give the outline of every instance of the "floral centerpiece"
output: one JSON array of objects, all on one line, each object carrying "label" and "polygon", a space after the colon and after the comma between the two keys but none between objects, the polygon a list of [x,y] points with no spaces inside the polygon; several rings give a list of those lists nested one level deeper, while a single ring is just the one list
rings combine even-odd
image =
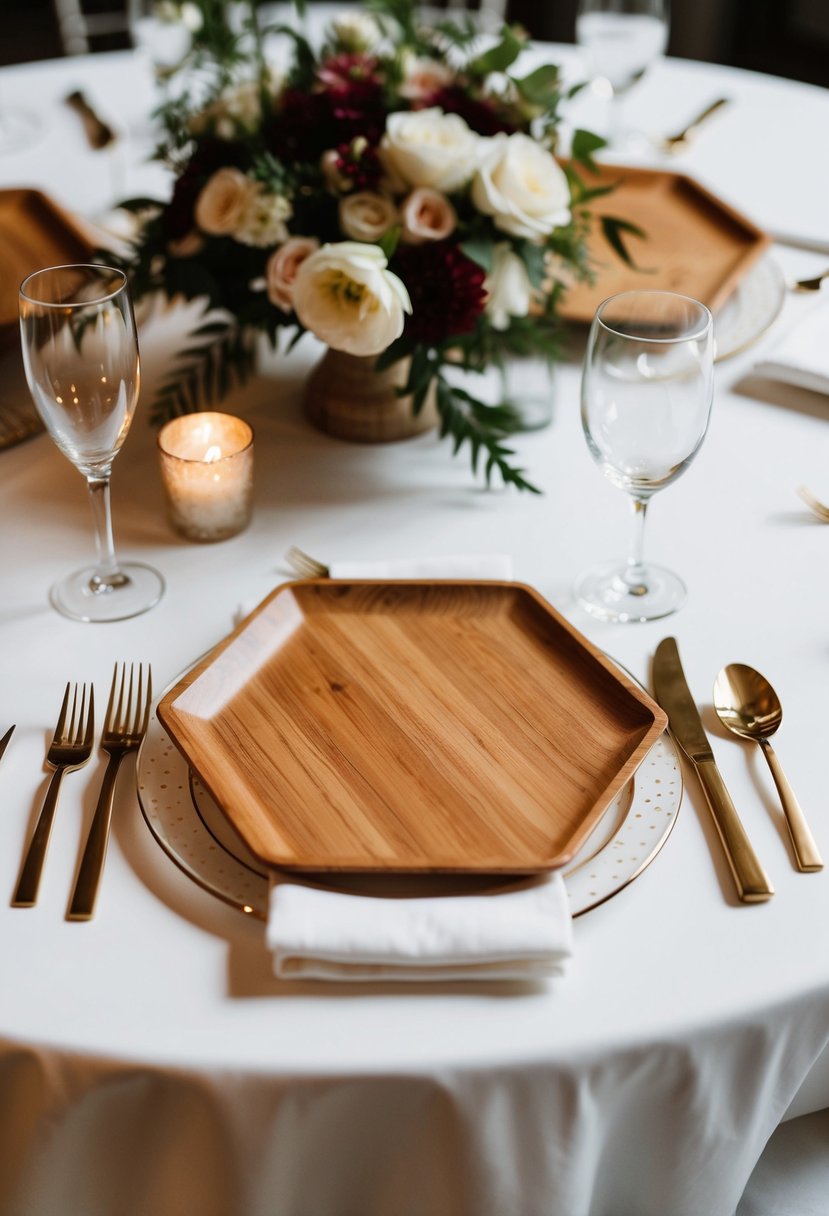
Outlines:
[{"label": "floral centerpiece", "polygon": [[[334,350],[375,358],[378,371],[407,359],[403,393],[418,412],[429,397],[436,405],[442,433],[471,452],[473,466],[521,489],[534,489],[513,464],[505,439],[515,427],[514,410],[484,402],[454,375],[459,367],[477,373],[518,353],[536,352],[554,360],[559,332],[557,305],[568,280],[589,275],[585,241],[589,204],[599,191],[587,187],[580,172],[604,141],[585,131],[575,131],[565,165],[556,159],[563,90],[557,67],[546,64],[521,75],[516,69],[526,38],[508,25],[482,48],[480,36],[468,19],[421,29],[411,0],[379,0],[333,21],[318,52],[295,26],[264,29],[252,1],[243,20],[230,25],[222,0],[190,0],[186,17],[195,37],[175,90],[158,109],[165,133],[156,155],[173,171],[174,183],[170,201],[130,200],[141,224],[125,262],[136,297],[151,292],[205,299],[207,308],[223,310],[206,320],[155,401],[154,416],[159,421],[221,395],[250,372],[260,333],[276,348],[285,332],[294,341],[308,330]],[[273,70],[266,52],[272,38],[290,39],[294,60],[284,76]],[[605,217],[606,235],[622,254],[622,222]]]}]

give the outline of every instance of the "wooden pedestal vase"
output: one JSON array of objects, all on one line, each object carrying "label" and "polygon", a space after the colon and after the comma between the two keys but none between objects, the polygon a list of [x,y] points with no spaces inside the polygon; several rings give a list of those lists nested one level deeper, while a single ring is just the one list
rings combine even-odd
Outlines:
[{"label": "wooden pedestal vase", "polygon": [[311,423],[324,433],[355,443],[383,443],[409,438],[435,427],[439,421],[432,393],[428,396],[419,414],[414,415],[411,397],[398,397],[396,389],[405,385],[409,372],[409,359],[400,360],[384,371],[374,371],[375,357],[361,357],[329,349],[308,378],[304,399],[304,410]]}]

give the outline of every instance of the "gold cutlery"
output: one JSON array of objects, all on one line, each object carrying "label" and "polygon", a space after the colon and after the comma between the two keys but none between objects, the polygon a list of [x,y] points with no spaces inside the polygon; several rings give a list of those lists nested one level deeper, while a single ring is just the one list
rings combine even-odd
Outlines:
[{"label": "gold cutlery", "polygon": [[138,750],[147,728],[152,698],[151,668],[147,667],[146,686],[143,665],[139,665],[136,681],[134,665],[130,665],[129,677],[127,682],[126,664],[115,664],[100,747],[110,755],[80,866],[68,914],[68,920],[88,920],[92,918],[108,843],[117,775],[125,755]]},{"label": "gold cutlery", "polygon": [[712,102],[685,127],[675,134],[658,140],[659,149],[663,152],[671,155],[675,155],[685,151],[703,124],[707,122],[715,113],[728,104],[730,99],[721,97]]},{"label": "gold cutlery", "polygon": [[329,578],[329,568],[300,549],[295,546],[291,546],[285,555],[285,560],[295,574],[302,578]]},{"label": "gold cutlery", "polygon": [[824,282],[829,278],[829,268],[820,274],[811,278],[805,278],[794,282],[791,286],[792,290],[797,292],[806,293],[820,291]]},{"label": "gold cutlery", "polygon": [[784,774],[769,740],[779,727],[782,720],[782,705],[773,687],[758,671],[744,664],[731,664],[721,669],[714,686],[714,707],[720,719],[728,730],[741,737],[758,743],[768,763],[780,797],[798,869],[803,872],[814,872],[823,869],[823,862],[800,806]]},{"label": "gold cutlery", "polygon": [[63,775],[84,765],[91,756],[94,730],[94,691],[92,685],[75,685],[72,695],[71,714],[67,725],[71,683],[67,684],[53,738],[47,752],[46,761],[54,770],[35,829],[29,844],[12,901],[13,907],[31,907],[35,904]]},{"label": "gold cutlery", "polygon": [[765,902],[775,892],[758,859],[748,838],[719,771],[710,745],[684,675],[676,641],[672,636],[660,641],[655,653],[653,674],[656,699],[669,715],[671,731],[694,766],[707,799],[740,900],[746,903]]},{"label": "gold cutlery", "polygon": [[1,759],[7,747],[13,733],[15,729],[15,725],[12,725],[4,735],[0,739],[0,757]]},{"label": "gold cutlery", "polygon": [[80,90],[75,90],[64,98],[66,104],[78,114],[82,122],[87,140],[91,147],[96,150],[100,150],[114,143],[116,139],[116,135],[111,126],[101,119]]},{"label": "gold cutlery", "polygon": [[829,522],[829,506],[817,499],[805,486],[801,486],[796,490],[799,496],[818,518],[825,522]]}]

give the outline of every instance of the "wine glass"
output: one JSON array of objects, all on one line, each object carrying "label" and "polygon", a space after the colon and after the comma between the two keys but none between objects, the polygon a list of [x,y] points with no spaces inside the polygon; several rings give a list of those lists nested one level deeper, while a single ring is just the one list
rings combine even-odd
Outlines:
[{"label": "wine glass", "polygon": [[610,89],[610,116],[608,140],[611,147],[623,147],[628,140],[623,124],[623,99],[629,91],[643,76],[649,65],[665,51],[668,38],[669,11],[668,0],[578,0],[576,21],[576,42],[585,49],[594,78],[605,79]]},{"label": "wine glass", "polygon": [[164,581],[153,568],[139,563],[120,564],[115,554],[110,511],[110,481],[112,462],[126,439],[138,398],[140,373],[136,328],[126,276],[119,270],[97,265],[72,265],[47,268],[33,273],[21,284],[19,298],[23,362],[35,407],[57,447],[86,478],[95,525],[97,565],[73,573],[52,587],[50,602],[64,615],[82,621],[113,621],[132,617],[152,607],[163,594]]},{"label": "wine glass", "polygon": [[682,605],[687,591],[681,579],[669,570],[643,562],[643,543],[646,509],[653,494],[675,481],[691,463],[707,431],[713,396],[713,350],[712,319],[709,310],[698,301],[671,292],[634,290],[611,297],[599,306],[591,326],[583,370],[581,396],[582,423],[589,451],[608,479],[631,496],[634,519],[633,545],[626,562],[611,562],[581,576],[574,589],[578,600],[594,616],[611,621],[646,621],[670,614]]}]

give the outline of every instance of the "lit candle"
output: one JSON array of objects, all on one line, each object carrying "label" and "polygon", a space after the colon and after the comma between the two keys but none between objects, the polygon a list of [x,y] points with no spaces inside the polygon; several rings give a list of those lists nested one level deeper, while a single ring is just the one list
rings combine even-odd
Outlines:
[{"label": "lit candle", "polygon": [[216,411],[179,416],[165,425],[158,435],[162,477],[170,522],[175,530],[188,539],[198,541],[218,541],[234,536],[246,527],[251,517],[253,474],[253,431],[246,422]]}]

